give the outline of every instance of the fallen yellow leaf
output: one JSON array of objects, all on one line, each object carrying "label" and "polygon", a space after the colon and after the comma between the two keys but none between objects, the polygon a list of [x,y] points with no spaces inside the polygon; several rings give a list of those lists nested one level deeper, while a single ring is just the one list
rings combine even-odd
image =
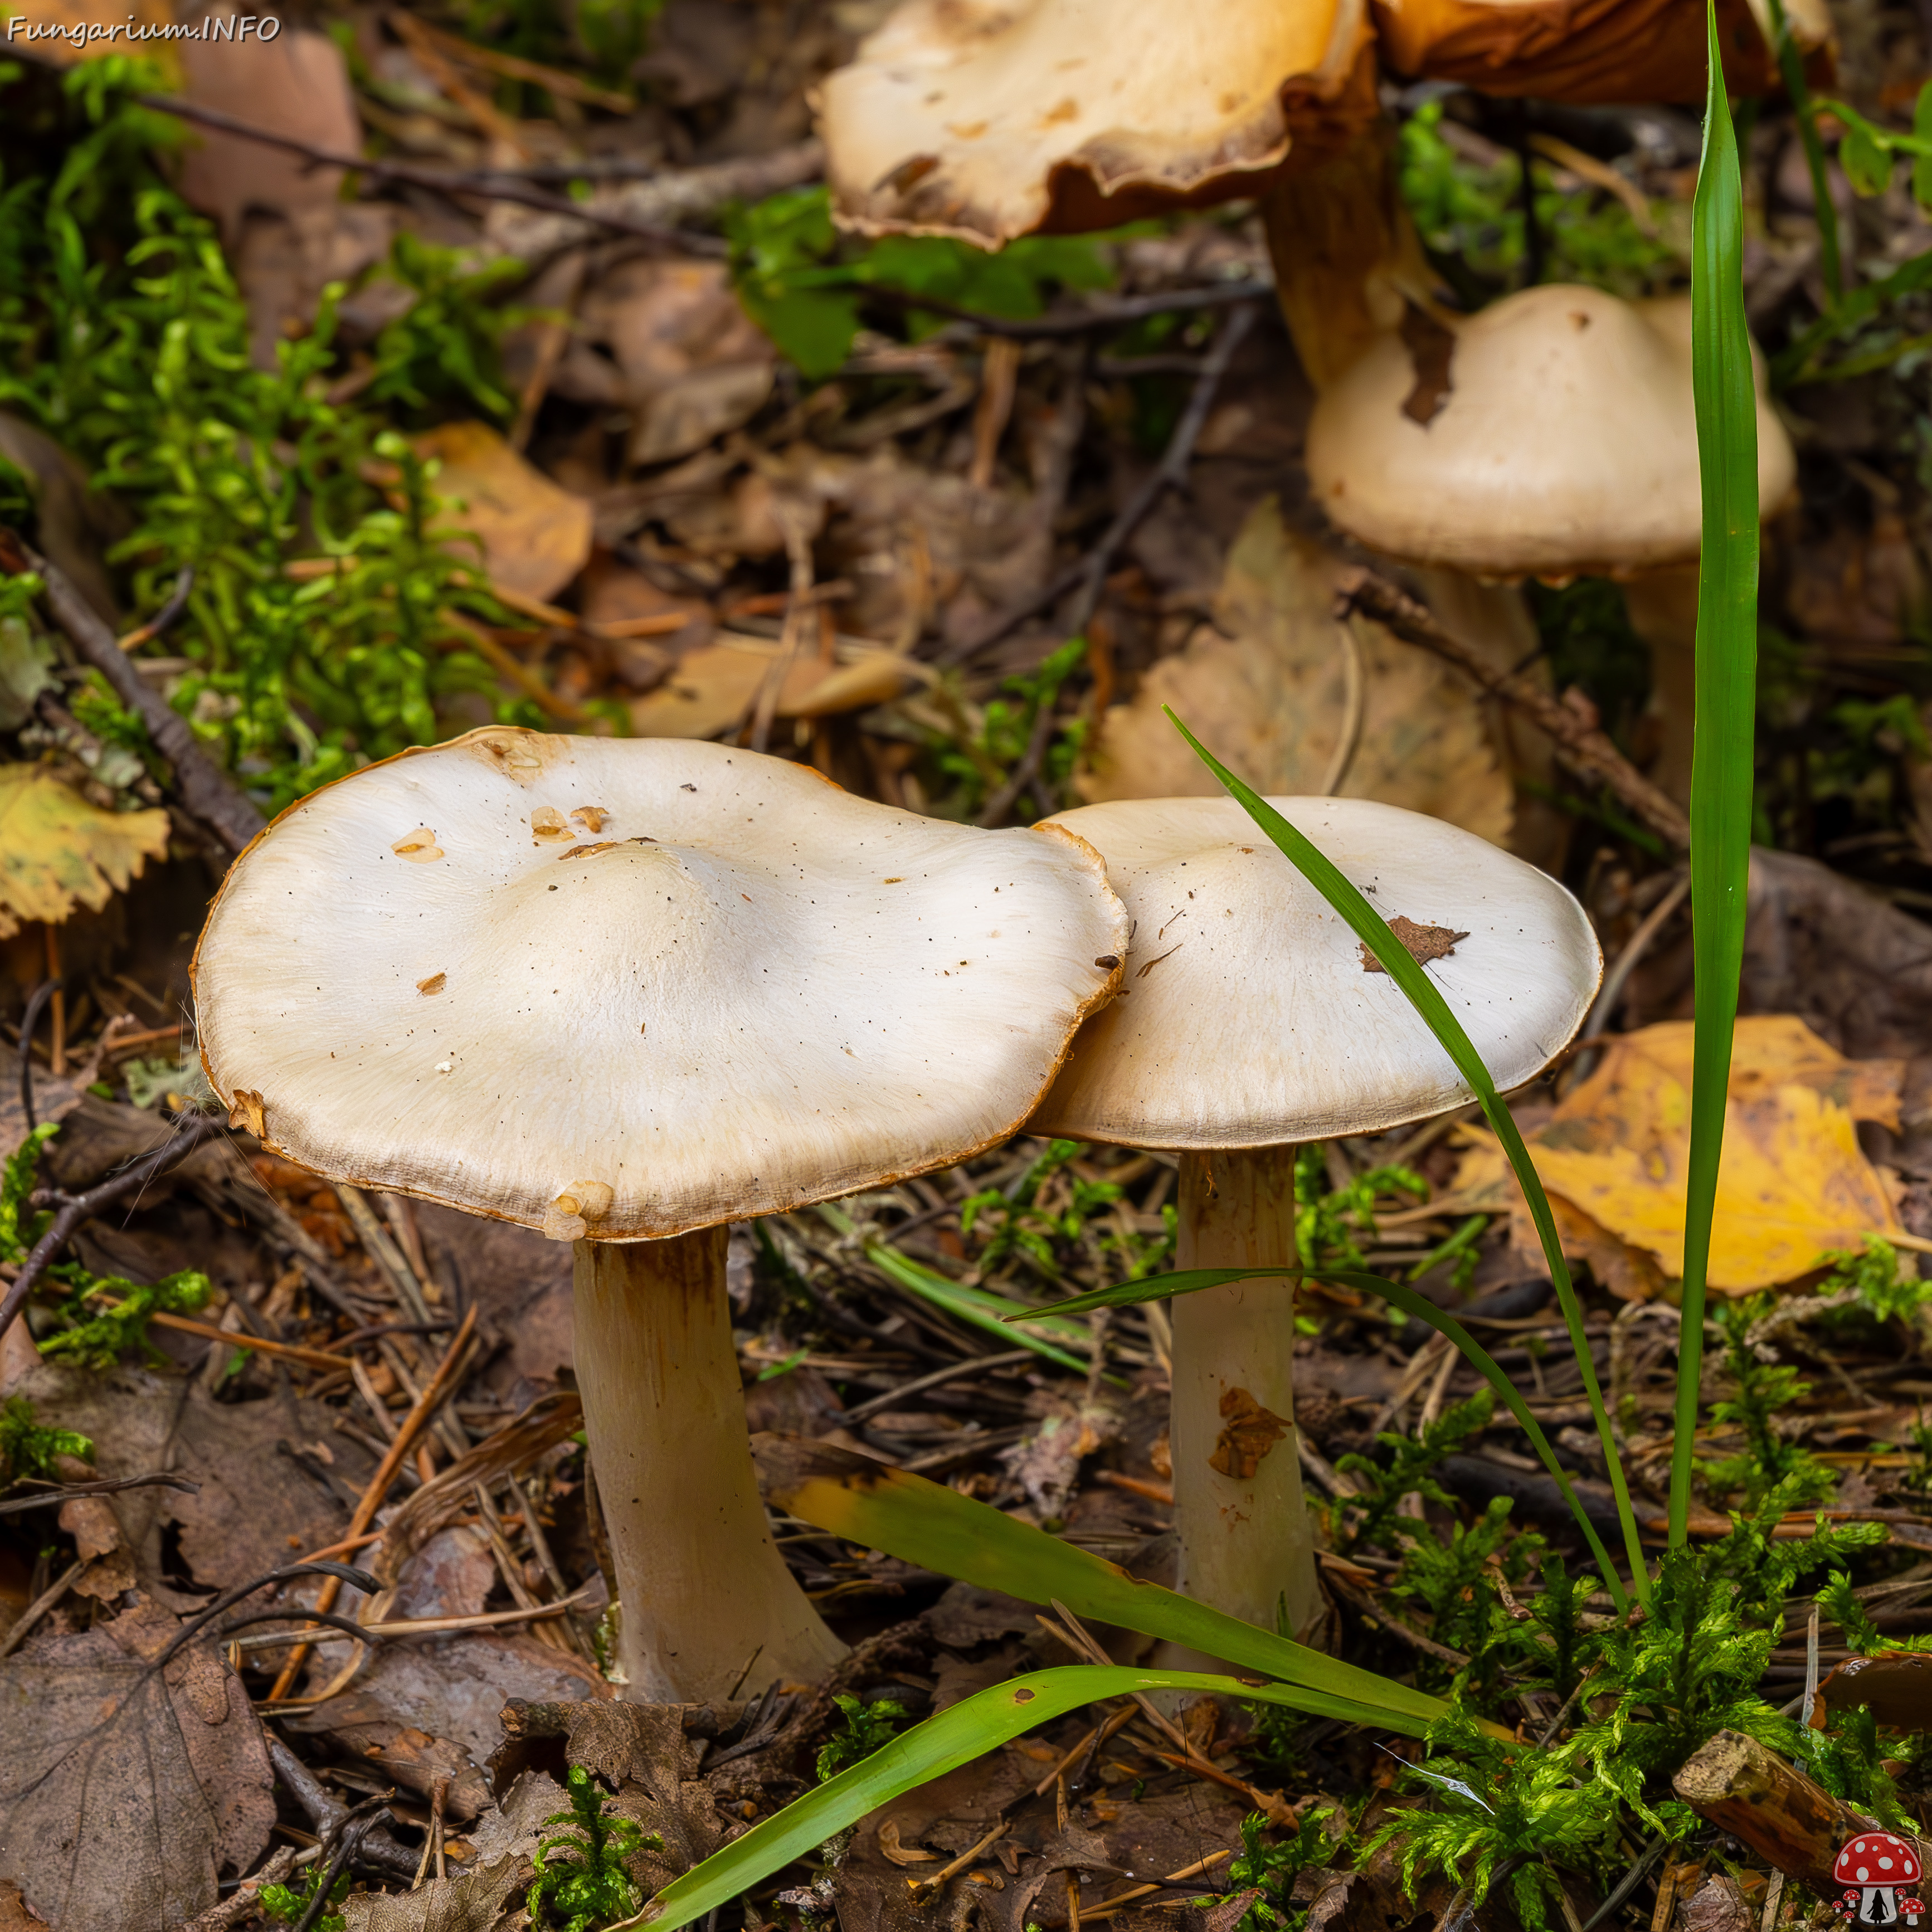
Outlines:
[{"label": "fallen yellow leaf", "polygon": [[478,422],[443,425],[416,439],[418,456],[436,459],[441,467],[431,486],[437,496],[455,502],[446,521],[473,533],[482,548],[482,566],[492,581],[529,598],[549,601],[572,581],[589,559],[594,517],[590,502],[562,489],[525,460],[494,430]]},{"label": "fallen yellow leaf", "polygon": [[[1708,1274],[1712,1288],[1738,1294],[1791,1281],[1815,1268],[1823,1251],[1858,1247],[1868,1234],[1900,1232],[1886,1186],[1858,1144],[1856,1120],[1897,1126],[1903,1062],[1846,1060],[1794,1016],[1742,1018],[1737,1024]],[[1586,1260],[1615,1292],[1640,1296],[1682,1274],[1693,1034],[1690,1022],[1669,1022],[1609,1039],[1598,1069],[1564,1098],[1546,1124],[1524,1136],[1533,1162],[1556,1210],[1565,1250]],[[1472,1136],[1456,1180],[1458,1198],[1526,1214],[1494,1139]]]},{"label": "fallen yellow leaf", "polygon": [[[1337,561],[1286,527],[1272,498],[1252,511],[1228,554],[1212,625],[1202,625],[1180,652],[1155,663],[1129,703],[1110,707],[1076,787],[1084,801],[1220,794],[1218,784],[1162,713],[1170,705],[1216,756],[1264,794],[1310,794],[1322,788],[1344,726],[1348,637],[1332,610]],[[1366,683],[1361,734],[1340,794],[1379,800],[1427,814],[1504,844],[1511,832],[1513,795],[1490,743],[1476,692],[1445,665],[1398,642],[1380,626],[1358,619],[1354,627]]]},{"label": "fallen yellow leaf", "polygon": [[0,938],[11,936],[25,921],[60,922],[70,914],[77,902],[98,910],[140,874],[146,860],[166,853],[169,833],[168,814],[159,808],[116,814],[95,806],[44,766],[15,764],[0,766]]}]

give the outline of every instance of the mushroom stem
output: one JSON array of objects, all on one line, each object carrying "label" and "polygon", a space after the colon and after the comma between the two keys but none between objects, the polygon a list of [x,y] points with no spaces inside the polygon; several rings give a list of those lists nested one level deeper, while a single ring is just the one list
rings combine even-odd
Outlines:
[{"label": "mushroom stem", "polygon": [[728,1228],[720,1226],[667,1239],[620,1244],[580,1240],[574,1244],[574,1360],[599,1498],[609,1534],[622,1610],[619,1654],[632,1700],[668,1703],[703,1702],[756,1693],[777,1679],[818,1682],[846,1652],[802,1592],[773,1544],[758,1488],[724,1287]]},{"label": "mushroom stem", "polygon": [[1695,662],[1699,566],[1694,562],[1650,570],[1623,585],[1626,608],[1633,629],[1650,652],[1652,686],[1649,710],[1658,719],[1658,747],[1649,775],[1660,789],[1682,804],[1689,799],[1694,722]]},{"label": "mushroom stem", "polygon": [[1434,285],[1414,226],[1400,197],[1393,154],[1394,130],[1379,119],[1358,126],[1342,145],[1301,143],[1312,158],[1288,166],[1263,196],[1261,206],[1281,310],[1303,368],[1318,394],[1337,382],[1383,332],[1399,326],[1410,300],[1426,300]]},{"label": "mushroom stem", "polygon": [[[1173,1362],[1170,1442],[1180,1556],[1178,1587],[1196,1599],[1272,1630],[1285,1606],[1288,1633],[1302,1634],[1321,1612],[1312,1526],[1304,1498],[1294,1422],[1294,1280],[1246,1281],[1188,1294],[1172,1302]],[[1247,1267],[1297,1259],[1294,1146],[1180,1155],[1177,1264],[1180,1269]]]}]

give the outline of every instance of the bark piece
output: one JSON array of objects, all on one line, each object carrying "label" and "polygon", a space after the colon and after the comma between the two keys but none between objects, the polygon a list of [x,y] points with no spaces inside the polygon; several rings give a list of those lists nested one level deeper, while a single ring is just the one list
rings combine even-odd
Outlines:
[{"label": "bark piece", "polygon": [[1871,1827],[1870,1822],[1763,1745],[1738,1732],[1720,1732],[1684,1763],[1672,1779],[1676,1793],[1710,1822],[1747,1844],[1778,1870],[1812,1890],[1822,1900],[1837,1895],[1832,1867],[1844,1840]]}]

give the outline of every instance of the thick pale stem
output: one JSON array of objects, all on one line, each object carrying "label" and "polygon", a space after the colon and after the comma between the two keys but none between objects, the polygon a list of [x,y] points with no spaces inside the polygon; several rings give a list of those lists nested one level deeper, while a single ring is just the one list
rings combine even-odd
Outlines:
[{"label": "thick pale stem", "polygon": [[[1542,640],[1521,585],[1484,582],[1459,570],[1424,567],[1414,573],[1431,614],[1497,670],[1525,674],[1548,689],[1551,682],[1547,658],[1539,655]],[[1504,772],[1517,782],[1509,848],[1516,855],[1560,878],[1575,821],[1546,796],[1558,784],[1553,742],[1512,706],[1492,700],[1484,706],[1488,734]]]},{"label": "thick pale stem", "polygon": [[724,1288],[728,1229],[718,1227],[668,1240],[620,1244],[578,1240],[574,1249],[574,1357],[592,1460],[622,1600],[620,1654],[632,1700],[656,1702],[699,1702],[754,1694],[777,1679],[818,1682],[845,1653],[794,1580],[773,1544],[758,1493]]},{"label": "thick pale stem", "polygon": [[1658,722],[1658,749],[1648,774],[1659,788],[1682,804],[1689,800],[1694,722],[1694,666],[1698,594],[1698,565],[1692,562],[1648,572],[1624,585],[1626,608],[1634,630],[1650,651],[1652,688],[1649,709]]},{"label": "thick pale stem", "polygon": [[[1174,1332],[1170,1444],[1180,1556],[1179,1587],[1198,1600],[1271,1630],[1285,1606],[1288,1634],[1302,1634],[1321,1612],[1312,1526],[1304,1499],[1294,1423],[1294,1281],[1250,1281],[1180,1297],[1168,1304]],[[1249,1267],[1296,1261],[1293,1147],[1181,1156],[1176,1264],[1180,1269]]]},{"label": "thick pale stem", "polygon": [[1380,335],[1402,325],[1408,304],[1426,300],[1434,283],[1413,224],[1400,199],[1394,163],[1392,128],[1375,118],[1370,113],[1342,141],[1300,144],[1261,203],[1282,312],[1305,372],[1318,392],[1333,386]]}]

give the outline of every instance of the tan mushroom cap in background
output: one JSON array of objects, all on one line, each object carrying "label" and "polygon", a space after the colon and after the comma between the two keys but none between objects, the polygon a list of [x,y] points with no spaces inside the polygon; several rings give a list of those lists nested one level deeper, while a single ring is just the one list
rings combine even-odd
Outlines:
[{"label": "tan mushroom cap in background", "polygon": [[1094,852],[1066,832],[965,829],[852,797],[806,767],[706,742],[567,738],[496,728],[366,768],[292,806],[231,868],[197,948],[194,985],[204,1063],[212,1084],[276,1150],[320,1172],[536,1226],[560,1238],[657,1237],[782,1209],[953,1162],[1010,1134],[1036,1102],[1080,1022],[1117,984],[1127,924]]},{"label": "tan mushroom cap in background", "polygon": [[[1396,334],[1382,338],[1318,400],[1310,422],[1306,453],[1312,491],[1333,523],[1372,548],[1400,558],[1494,577],[1632,573],[1695,557],[1700,542],[1701,503],[1690,358],[1690,303],[1687,297],[1630,303],[1589,287],[1551,284],[1508,296],[1455,326],[1448,392],[1433,416],[1409,346]],[[1796,469],[1790,441],[1769,403],[1762,366],[1757,370],[1760,498],[1767,516],[1793,487]]]},{"label": "tan mushroom cap in background", "polygon": [[[1287,154],[1300,103],[1316,118],[1346,89],[1367,32],[1362,0],[908,0],[860,47],[856,60],[824,82],[819,117],[835,206],[842,221],[864,232],[936,232],[993,245],[1034,232],[1110,226],[1211,191],[1242,194]],[[1357,110],[1372,120],[1376,109],[1370,86]]]},{"label": "tan mushroom cap in background", "polygon": [[[1232,799],[1117,802],[1073,810],[1048,821],[1075,832],[1099,849],[1136,926],[1120,996],[1087,1025],[1054,1088],[1028,1124],[1034,1132],[1148,1148],[1189,1150],[1258,1147],[1377,1130],[1435,1114],[1472,1098],[1447,1054],[1391,977],[1366,969],[1354,934]],[[1601,955],[1583,909],[1558,882],[1471,833],[1396,807],[1360,800],[1279,796],[1268,800],[1331,860],[1387,919],[1467,935],[1426,967],[1504,1091],[1532,1078],[1574,1036],[1599,983]]]},{"label": "tan mushroom cap in background", "polygon": [[[1678,0],[1580,0],[1559,10],[1535,0],[1373,0],[1374,22],[1383,60],[1390,70],[1407,78],[1453,81],[1490,95],[1529,95],[1566,103],[1702,102],[1708,62],[1705,9]],[[1780,88],[1768,0],[1718,0],[1718,22],[1727,76],[1736,92],[1760,92]],[[1832,25],[1826,0],[1786,0],[1785,14],[1802,53],[1820,56],[1814,79],[1821,82],[1829,76]]]}]

